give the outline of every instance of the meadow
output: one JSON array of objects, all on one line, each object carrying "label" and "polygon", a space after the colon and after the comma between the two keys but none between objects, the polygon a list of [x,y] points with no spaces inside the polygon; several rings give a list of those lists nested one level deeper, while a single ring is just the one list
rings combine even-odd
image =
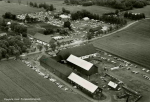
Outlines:
[{"label": "meadow", "polygon": [[[23,63],[20,61],[12,60],[8,60],[10,61],[4,61],[0,62],[0,78],[1,76],[0,83],[0,102],[7,102],[3,99],[6,98],[39,98],[40,100],[34,102],[91,102],[79,95],[74,93],[67,92],[58,88],[55,84],[46,79],[45,79],[39,75],[34,71],[28,67]],[[21,101],[10,101],[13,102],[23,102]],[[34,101],[32,100],[30,101],[26,101],[28,102],[32,102]]]},{"label": "meadow", "polygon": [[18,3],[6,3],[2,1],[0,1],[0,17],[7,12],[10,12],[14,14],[21,14],[25,13],[38,12],[43,10],[44,9],[39,9],[30,7],[22,4],[19,5]]},{"label": "meadow", "polygon": [[[28,1],[29,4],[30,1],[34,3],[34,2],[39,3],[44,3],[44,2],[48,4],[53,4],[55,8],[59,11],[61,11],[63,7],[66,9],[72,11],[70,12],[74,12],[85,9],[86,10],[87,10],[93,13],[100,14],[100,15],[104,13],[109,13],[107,12],[116,11],[114,9],[106,7],[98,6],[91,6],[87,7],[79,6],[68,5],[64,4],[64,0],[21,0],[21,4],[25,4],[26,5]],[[18,1],[19,0],[13,0],[10,2],[18,4],[19,6]],[[8,0],[4,0],[6,1]],[[32,11],[31,9],[30,11]]]},{"label": "meadow", "polygon": [[92,42],[93,43],[95,47],[99,48],[116,55],[141,65],[145,67],[150,69],[150,53],[149,55],[150,49],[150,30],[150,20],[148,19],[144,20],[142,20],[137,23],[136,23],[128,28],[122,31],[116,33],[112,35],[102,38],[99,39]]}]

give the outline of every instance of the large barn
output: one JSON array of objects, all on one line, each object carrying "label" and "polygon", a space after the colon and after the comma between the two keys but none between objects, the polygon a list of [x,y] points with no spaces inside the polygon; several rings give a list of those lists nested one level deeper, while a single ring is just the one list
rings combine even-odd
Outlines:
[{"label": "large barn", "polygon": [[89,76],[93,74],[98,73],[98,68],[93,64],[87,61],[75,56],[71,54],[67,59],[67,62],[70,62],[67,64],[69,64],[75,69],[79,72],[85,75]]},{"label": "large barn", "polygon": [[92,56],[96,56],[97,52],[96,54],[96,49],[92,44],[88,44],[88,45],[79,46],[67,49],[59,51],[57,54],[57,56],[59,56],[61,60],[65,60],[72,54],[76,56],[82,58],[80,59],[85,59],[91,57]]},{"label": "large barn", "polygon": [[56,74],[54,75],[56,75],[64,80],[67,80],[67,78],[70,74],[70,72],[71,74],[73,70],[70,68],[60,63],[59,63],[53,59],[48,56],[43,55],[40,59],[40,62],[41,66],[42,66],[52,72]]},{"label": "large barn", "polygon": [[102,89],[100,88],[96,85],[88,81],[76,74],[72,72],[68,77],[68,79],[69,79],[71,84],[75,86],[77,86],[77,88],[81,89],[83,92],[94,98],[94,96],[99,96],[100,97],[102,93]]}]

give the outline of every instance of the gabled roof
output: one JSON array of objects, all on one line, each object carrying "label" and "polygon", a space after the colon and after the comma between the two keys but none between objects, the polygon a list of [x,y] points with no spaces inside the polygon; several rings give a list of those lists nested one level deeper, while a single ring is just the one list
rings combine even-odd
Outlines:
[{"label": "gabled roof", "polygon": [[51,39],[52,39],[50,35],[46,35],[38,33],[37,32],[34,36],[34,38],[40,40],[44,42],[49,43]]},{"label": "gabled roof", "polygon": [[93,64],[82,59],[73,55],[70,55],[67,59],[67,61],[73,63],[71,64],[75,64],[75,65],[80,67],[83,68],[83,69],[89,71],[87,70],[91,70],[90,69],[93,65]]},{"label": "gabled roof", "polygon": [[73,70],[70,68],[56,61],[48,56],[44,55],[40,58],[40,62],[41,62],[47,65],[52,68],[53,68],[58,71],[67,76],[71,75],[70,74]]},{"label": "gabled roof", "polygon": [[69,79],[79,85],[92,93],[94,93],[98,87],[99,86],[97,86],[90,82],[81,77],[74,73],[71,73],[68,78]]},{"label": "gabled roof", "polygon": [[78,57],[79,57],[87,55],[96,53],[96,49],[92,44],[88,44],[88,45],[79,46],[75,47],[62,50],[57,53],[57,55],[60,55],[61,56],[62,60],[65,60],[72,54]]}]

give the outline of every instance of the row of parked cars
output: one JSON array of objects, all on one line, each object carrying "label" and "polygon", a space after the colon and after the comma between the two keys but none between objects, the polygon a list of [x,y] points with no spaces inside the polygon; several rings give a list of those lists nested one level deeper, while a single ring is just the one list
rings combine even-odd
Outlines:
[{"label": "row of parked cars", "polygon": [[62,88],[66,91],[70,90],[69,89],[69,88],[66,87],[58,82],[57,81],[57,80],[51,77],[50,76],[49,74],[45,74],[38,69],[37,68],[36,66],[32,66],[31,63],[25,60],[23,60],[21,61],[27,65],[27,66],[36,71],[39,75],[45,77],[43,78],[48,79],[52,82],[54,83],[59,87],[57,88]]},{"label": "row of parked cars", "polygon": [[150,80],[150,77],[149,77],[145,75],[143,75],[144,78],[148,80]]}]

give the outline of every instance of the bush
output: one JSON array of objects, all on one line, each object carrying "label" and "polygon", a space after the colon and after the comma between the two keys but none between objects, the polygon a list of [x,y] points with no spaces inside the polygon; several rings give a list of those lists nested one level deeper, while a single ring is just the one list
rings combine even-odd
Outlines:
[{"label": "bush", "polygon": [[52,29],[46,29],[44,32],[45,35],[53,34],[54,32],[54,30]]}]

